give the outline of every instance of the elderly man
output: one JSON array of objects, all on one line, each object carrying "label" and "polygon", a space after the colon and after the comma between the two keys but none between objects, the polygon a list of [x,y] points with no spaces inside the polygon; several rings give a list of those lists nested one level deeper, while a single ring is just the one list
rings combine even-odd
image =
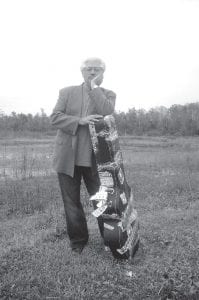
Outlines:
[{"label": "elderly man", "polygon": [[[78,86],[72,86],[61,89],[59,93],[59,98],[51,116],[52,125],[58,129],[56,139],[55,153],[53,162],[54,168],[58,174],[58,178],[65,210],[68,236],[69,236],[72,250],[80,254],[88,241],[88,231],[86,219],[80,199],[80,188],[82,176],[88,192],[90,196],[97,192],[100,184],[94,156],[92,146],[88,125],[96,123],[101,118],[106,115],[113,113],[114,109],[116,96],[114,92],[100,87],[103,80],[103,76],[105,69],[105,64],[100,58],[89,58],[82,63],[81,68],[82,75],[84,79],[84,83]],[[103,222],[101,217],[98,217],[98,223],[101,235],[103,238]]]}]

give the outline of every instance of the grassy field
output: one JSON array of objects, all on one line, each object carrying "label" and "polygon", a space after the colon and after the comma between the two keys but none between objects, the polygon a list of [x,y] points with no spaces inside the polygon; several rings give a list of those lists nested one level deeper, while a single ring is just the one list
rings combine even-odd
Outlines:
[{"label": "grassy field", "polygon": [[199,221],[199,138],[182,138],[122,137],[121,142],[126,173],[128,181],[134,192],[135,204],[140,220],[140,227],[141,245],[133,261],[120,261],[113,258],[110,252],[105,252],[101,242],[95,218],[91,215],[92,209],[88,201],[88,197],[84,187],[82,189],[82,201],[84,205],[88,222],[90,237],[89,244],[80,256],[71,253],[66,233],[62,202],[56,176],[51,167],[53,148],[52,138],[43,140],[19,139],[0,139],[0,146],[0,299],[92,299],[130,299],[134,300],[199,299]]}]

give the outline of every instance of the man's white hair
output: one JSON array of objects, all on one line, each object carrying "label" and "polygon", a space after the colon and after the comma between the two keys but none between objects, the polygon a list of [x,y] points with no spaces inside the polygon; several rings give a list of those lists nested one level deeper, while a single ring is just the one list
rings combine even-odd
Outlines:
[{"label": "man's white hair", "polygon": [[88,58],[82,62],[81,66],[81,70],[82,70],[88,66],[89,62],[97,61],[98,62],[97,67],[101,67],[105,72],[106,66],[103,60],[99,58],[95,57],[90,57],[92,58]]}]

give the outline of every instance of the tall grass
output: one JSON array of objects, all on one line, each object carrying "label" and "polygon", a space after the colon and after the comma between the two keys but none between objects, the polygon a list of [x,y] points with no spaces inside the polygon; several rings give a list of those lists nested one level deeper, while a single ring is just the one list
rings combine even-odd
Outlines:
[{"label": "tall grass", "polygon": [[14,179],[22,179],[31,178],[37,176],[47,176],[52,174],[52,163],[53,147],[52,140],[37,140],[33,142],[30,140],[23,140],[18,140],[14,143],[10,140],[3,142],[1,142],[0,147],[1,152],[0,161],[0,178],[3,179],[11,178]]}]

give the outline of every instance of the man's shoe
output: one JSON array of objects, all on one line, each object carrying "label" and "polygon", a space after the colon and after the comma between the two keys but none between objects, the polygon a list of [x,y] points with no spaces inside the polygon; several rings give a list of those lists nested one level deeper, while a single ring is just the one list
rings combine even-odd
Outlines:
[{"label": "man's shoe", "polygon": [[83,250],[84,247],[75,247],[77,248],[72,248],[72,250],[74,253],[81,254]]}]

